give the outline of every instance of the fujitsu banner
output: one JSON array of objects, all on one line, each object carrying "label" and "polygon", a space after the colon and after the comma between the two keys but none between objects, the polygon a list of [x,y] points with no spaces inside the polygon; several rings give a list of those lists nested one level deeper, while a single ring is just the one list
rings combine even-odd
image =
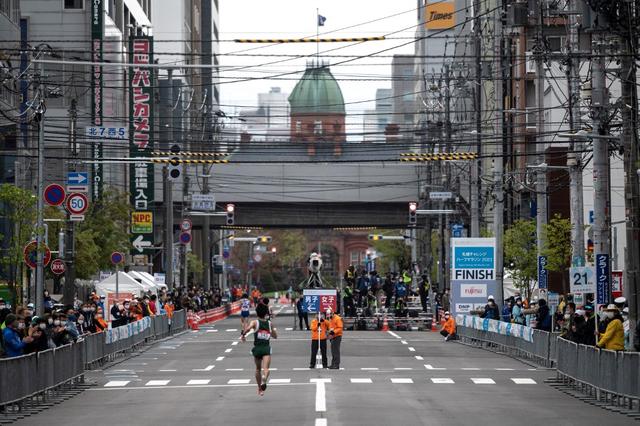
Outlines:
[{"label": "fujitsu banner", "polygon": [[[130,158],[151,157],[154,145],[153,136],[153,90],[153,69],[145,66],[153,63],[153,38],[146,36],[139,36],[130,38],[130,63],[137,65],[130,69],[129,78],[130,129],[129,133],[130,143]],[[154,164],[144,161],[137,162],[133,161],[130,166],[130,200],[134,213],[147,213],[151,215],[154,198]],[[133,245],[139,249],[133,249],[132,254],[142,254],[142,247],[153,247],[153,233],[136,233],[132,231],[131,241]]]},{"label": "fujitsu banner", "polygon": [[[91,0],[91,58],[92,62],[103,62],[104,5],[104,0]],[[91,76],[92,98],[92,126],[103,126],[103,77],[102,66],[98,65],[92,65]],[[99,161],[92,164],[92,193],[93,199],[97,199],[102,195],[103,181],[103,166]],[[100,160],[103,156],[103,150],[102,141],[93,139],[92,142],[93,159]]]},{"label": "fujitsu banner", "polygon": [[[486,306],[487,298],[491,295],[496,296],[495,243],[495,238],[451,238],[451,309],[453,314],[468,314],[473,310]],[[497,304],[501,302],[496,300]]]}]

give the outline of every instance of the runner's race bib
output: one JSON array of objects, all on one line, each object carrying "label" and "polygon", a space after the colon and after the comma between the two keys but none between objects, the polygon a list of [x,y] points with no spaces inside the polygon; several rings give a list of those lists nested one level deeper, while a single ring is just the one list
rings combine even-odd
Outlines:
[{"label": "runner's race bib", "polygon": [[257,339],[267,341],[270,340],[271,333],[267,330],[259,330],[257,333]]}]

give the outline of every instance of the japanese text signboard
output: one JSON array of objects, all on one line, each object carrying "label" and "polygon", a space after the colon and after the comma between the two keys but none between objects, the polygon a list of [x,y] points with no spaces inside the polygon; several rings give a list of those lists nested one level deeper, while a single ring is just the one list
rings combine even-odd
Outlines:
[{"label": "japanese text signboard", "polygon": [[[130,38],[130,62],[136,65],[130,72],[129,78],[130,84],[129,102],[130,106],[130,123],[129,134],[131,158],[142,157],[150,157],[154,147],[153,138],[153,86],[154,76],[153,69],[144,66],[153,63],[153,37],[142,36]],[[135,213],[142,213],[151,214],[154,198],[154,165],[143,160],[139,162],[133,161],[130,166],[130,189],[132,209]],[[132,230],[131,242],[133,242],[140,238],[140,234],[144,233],[144,240],[140,246],[149,247],[153,246],[153,233],[145,233],[150,229],[148,225]]]},{"label": "japanese text signboard", "polygon": [[597,289],[596,302],[599,305],[609,303],[610,283],[609,255],[605,254],[598,254],[595,259],[596,281],[596,291]]},{"label": "japanese text signboard", "polygon": [[452,263],[451,276],[451,310],[453,314],[468,314],[473,310],[484,307],[489,296],[495,295],[496,289],[495,250],[495,238],[451,238]]},{"label": "japanese text signboard", "polygon": [[[91,43],[92,61],[98,63],[103,62],[104,4],[103,0],[93,0],[91,3]],[[101,65],[93,65],[91,74],[92,94],[92,124],[98,126],[102,126],[103,116],[103,74]],[[92,192],[94,200],[101,196],[103,184],[103,168],[101,163],[98,161],[92,164],[93,187]],[[103,157],[103,150],[102,141],[92,140],[92,149],[94,159],[100,159]]]},{"label": "japanese text signboard", "polygon": [[334,289],[303,289],[303,312],[313,313],[324,312],[330,308],[334,313],[337,309],[337,291]]}]

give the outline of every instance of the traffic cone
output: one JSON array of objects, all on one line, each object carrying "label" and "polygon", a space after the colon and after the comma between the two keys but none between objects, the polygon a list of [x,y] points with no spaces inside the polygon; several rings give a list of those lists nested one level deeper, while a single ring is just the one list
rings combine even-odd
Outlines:
[{"label": "traffic cone", "polygon": [[435,315],[432,315],[432,320],[431,331],[434,332],[438,331],[436,325],[436,320]]},{"label": "traffic cone", "polygon": [[387,316],[385,315],[384,317],[381,331],[385,332],[388,331],[389,331],[388,321],[387,320]]}]

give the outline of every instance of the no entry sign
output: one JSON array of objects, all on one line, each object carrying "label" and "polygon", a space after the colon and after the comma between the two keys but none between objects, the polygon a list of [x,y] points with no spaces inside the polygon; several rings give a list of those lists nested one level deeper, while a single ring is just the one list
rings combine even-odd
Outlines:
[{"label": "no entry sign", "polygon": [[44,199],[46,203],[52,206],[59,206],[64,202],[66,194],[64,189],[61,185],[55,184],[50,184],[45,188],[44,193]]}]

